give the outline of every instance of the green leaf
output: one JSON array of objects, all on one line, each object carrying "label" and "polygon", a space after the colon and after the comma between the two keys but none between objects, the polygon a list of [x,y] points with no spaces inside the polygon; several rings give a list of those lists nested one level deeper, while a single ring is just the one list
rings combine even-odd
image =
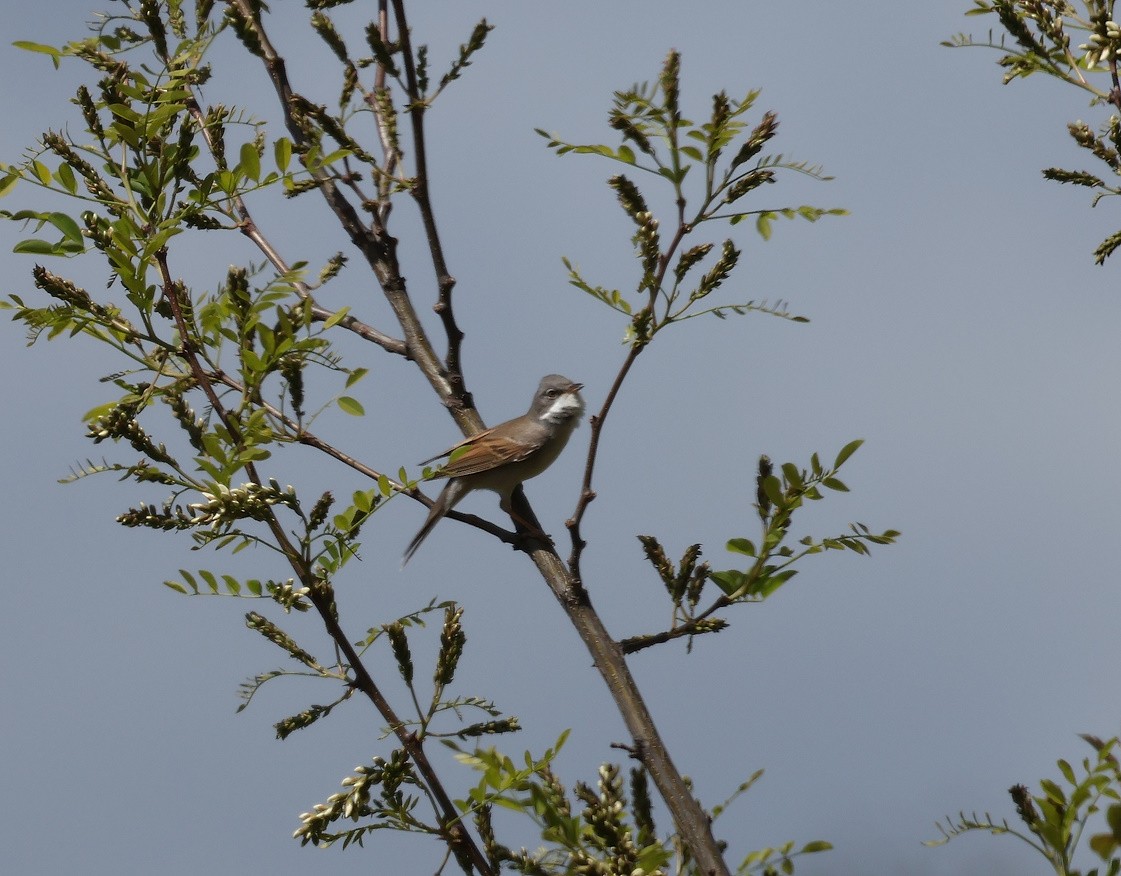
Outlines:
[{"label": "green leaf", "polygon": [[863,443],[863,439],[855,439],[844,446],[838,454],[834,463],[834,469],[838,469],[842,466],[844,462],[848,460]]},{"label": "green leaf", "polygon": [[11,44],[17,48],[33,52],[45,54],[51,57],[52,62],[55,68],[59,69],[59,61],[63,54],[62,51],[52,46],[28,41],[15,41]]},{"label": "green leaf", "polygon": [[12,252],[17,253],[43,255],[57,255],[61,254],[57,245],[40,239],[26,239],[18,243],[14,246]]},{"label": "green leaf", "polygon": [[249,178],[256,181],[260,178],[260,163],[258,154],[254,144],[247,142],[240,147],[239,162],[241,171]]},{"label": "green leaf", "polygon": [[801,848],[801,853],[806,854],[832,850],[833,846],[830,842],[822,840],[808,842]]},{"label": "green leaf", "polygon": [[[71,195],[75,194],[77,190],[77,183],[75,175],[70,165],[62,162],[55,173],[55,177],[59,182],[67,191]],[[0,186],[4,185],[0,182]]]},{"label": "green leaf", "polygon": [[213,573],[206,570],[200,570],[199,574],[210,589],[212,593],[217,594],[219,591],[217,580]]},{"label": "green leaf", "polygon": [[746,578],[745,574],[737,570],[726,570],[712,573],[710,577],[725,594],[730,596],[740,590],[744,583]]},{"label": "green leaf", "polygon": [[339,408],[344,412],[354,416],[364,416],[364,407],[355,399],[348,396],[341,396],[337,401]]},{"label": "green leaf", "polygon": [[730,552],[739,553],[753,558],[757,556],[756,550],[755,546],[751,540],[744,538],[732,538],[726,544],[726,549]]},{"label": "green leaf", "polygon": [[324,322],[324,328],[327,329],[336,325],[348,315],[350,309],[349,306],[344,306],[334,313],[326,320]]},{"label": "green leaf", "polygon": [[84,249],[84,242],[81,229],[77,222],[65,213],[57,212],[53,212],[47,215],[48,221],[58,229],[64,235],[67,240],[76,243]]},{"label": "green leaf", "polygon": [[763,598],[769,597],[791,578],[796,575],[798,570],[792,569],[787,569],[771,576],[767,576],[756,582],[752,589],[753,593]]},{"label": "green leaf", "polygon": [[[1066,802],[1065,792],[1053,781],[1049,779],[1041,779],[1040,786],[1050,800],[1062,803]],[[1053,822],[1057,824],[1061,823],[1061,817],[1056,815]]]},{"label": "green leaf", "polygon": [[40,182],[44,185],[50,185],[52,178],[51,170],[42,162],[36,160],[31,163],[32,169]]},{"label": "green leaf", "polygon": [[197,583],[192,575],[188,572],[182,569],[179,570],[179,571],[184,580],[193,592],[197,594],[199,590]]},{"label": "green leaf", "polygon": [[762,486],[765,494],[773,504],[780,507],[784,505],[785,499],[779,479],[772,474],[763,480]]},{"label": "green leaf", "polygon": [[344,148],[342,148],[330,153],[326,156],[318,163],[318,167],[325,167],[330,165],[352,155],[352,150]]},{"label": "green leaf", "polygon": [[826,487],[833,490],[841,492],[848,492],[849,488],[840,480],[834,477],[831,477],[823,479],[822,484]]},{"label": "green leaf", "polygon": [[1089,842],[1090,848],[1104,861],[1109,860],[1119,845],[1118,840],[1109,834],[1099,834],[1092,836]]},{"label": "green leaf", "polygon": [[782,465],[782,470],[787,483],[796,488],[801,487],[804,482],[798,469],[793,463],[787,462]]},{"label": "green leaf", "polygon": [[367,513],[372,509],[372,497],[369,492],[363,491],[355,491],[352,496],[352,500],[355,507],[360,511]]},{"label": "green leaf", "polygon": [[775,215],[770,212],[764,212],[759,215],[756,221],[756,227],[759,234],[765,241],[770,239],[772,231],[772,221]]},{"label": "green leaf", "polygon": [[286,171],[290,163],[292,154],[292,143],[287,137],[283,137],[274,142],[274,156],[277,167],[281,172]]}]

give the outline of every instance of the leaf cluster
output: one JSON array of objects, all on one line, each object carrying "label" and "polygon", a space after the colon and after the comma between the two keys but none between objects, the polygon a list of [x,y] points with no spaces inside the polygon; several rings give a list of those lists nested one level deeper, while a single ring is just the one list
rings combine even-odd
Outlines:
[{"label": "leaf cluster", "polygon": [[[1118,59],[1121,55],[1121,26],[1113,18],[1113,3],[1102,0],[1085,0],[1077,5],[1066,0],[975,0],[968,16],[995,16],[1004,32],[995,38],[991,30],[986,39],[974,39],[971,35],[959,34],[942,44],[951,47],[980,46],[998,50],[1005,84],[1040,72],[1093,95],[1091,106],[1110,106],[1110,115],[1095,128],[1080,120],[1068,124],[1068,130],[1075,143],[1110,170],[1108,178],[1086,171],[1052,167],[1042,170],[1044,178],[1093,190],[1092,207],[1104,198],[1121,195],[1121,158],[1121,82],[1118,75]],[[1093,252],[1099,266],[1121,245],[1121,230],[1105,238]],[[1072,38],[1086,41],[1074,44]]]},{"label": "leaf cluster", "polygon": [[[1025,785],[1014,785],[1009,791],[1022,827],[1012,827],[1005,818],[996,822],[988,812],[982,817],[960,813],[958,817],[936,824],[943,838],[927,842],[931,846],[941,845],[964,833],[980,831],[995,835],[1009,834],[1028,844],[1047,860],[1055,872],[1061,876],[1117,876],[1121,870],[1121,765],[1113,751],[1120,744],[1117,737],[1104,741],[1088,734],[1081,737],[1094,749],[1094,755],[1082,758],[1080,770],[1061,758],[1057,763],[1062,780],[1042,779],[1039,794],[1033,795]],[[1089,837],[1087,844],[1105,866],[1084,871],[1072,865],[1092,817],[1101,811],[1104,805],[1107,830]]]},{"label": "leaf cluster", "polygon": [[[607,876],[624,873],[642,873],[648,876],[696,872],[692,857],[676,835],[659,837],[655,822],[646,770],[632,767],[625,782],[618,764],[601,764],[595,785],[578,781],[569,792],[553,768],[568,735],[567,731],[538,758],[525,751],[520,764],[491,748],[466,752],[453,745],[457,758],[480,773],[479,782],[457,806],[475,821],[495,871],[504,866],[514,871],[539,876],[561,873]],[[793,874],[796,856],[828,850],[831,844],[817,840],[798,847],[792,842],[748,853],[736,873]],[[533,852],[508,848],[494,839],[493,814],[496,808],[510,810],[526,816],[538,827],[543,846]],[[715,820],[763,774],[760,770],[738,788],[731,798],[713,809],[711,816]]]},{"label": "leaf cluster", "polygon": [[[812,454],[809,469],[800,469],[792,463],[784,463],[777,472],[767,456],[760,457],[757,470],[755,507],[762,531],[757,541],[744,537],[731,538],[726,545],[727,551],[751,559],[749,567],[713,571],[707,562],[698,562],[702,549],[698,543],[687,548],[676,567],[668,558],[662,544],[652,536],[640,536],[646,558],[660,578],[673,605],[673,623],[667,631],[631,637],[623,641],[624,650],[631,652],[685,636],[691,649],[693,636],[724,630],[729,624],[716,613],[734,604],[760,602],[768,598],[799,572],[794,566],[805,557],[832,550],[868,555],[871,545],[893,544],[901,534],[892,528],[876,534],[862,523],[852,523],[848,533],[821,538],[806,535],[790,545],[790,531],[794,516],[804,503],[823,499],[827,491],[847,492],[848,486],[837,476],[840,469],[862,444],[860,439],[848,443],[837,454],[831,466],[823,465],[817,453]],[[720,592],[707,606],[701,607],[706,584],[712,581]]]},{"label": "leaf cluster", "polygon": [[607,180],[635,229],[632,240],[640,274],[634,290],[639,297],[637,305],[620,291],[589,282],[569,258],[564,260],[570,284],[629,318],[627,340],[636,347],[646,346],[657,331],[673,323],[710,313],[718,317],[757,311],[801,322],[807,319],[788,313],[784,302],[753,301],[713,306],[700,304],[729,279],[742,254],[732,239],[684,247],[685,238],[705,223],[724,220],[733,226],[754,216],[758,233],[769,240],[774,220],[802,218],[812,222],[826,215],[844,215],[846,210],[808,206],[746,208],[741,201],[775,181],[781,172],[794,172],[823,180],[829,179],[819,166],[763,151],[778,129],[776,114],[766,111],[753,125],[745,119],[760,94],[754,90],[737,100],[722,92],[713,96],[710,118],[697,124],[683,116],[679,105],[681,56],[671,51],[656,82],[638,84],[616,93],[608,122],[623,137],[620,145],[571,143],[537,128],[557,155],[584,154],[600,156],[653,176],[670,186],[676,211],[667,232],[648,204],[647,196],[625,171]]},{"label": "leaf cluster", "polygon": [[[411,703],[413,714],[385,731],[388,736],[405,727],[418,745],[435,738],[455,747],[454,739],[464,740],[519,731],[518,718],[504,716],[490,701],[474,696],[450,696],[449,691],[467,639],[461,623],[463,608],[451,602],[431,603],[422,609],[369,630],[367,636],[357,644],[359,655],[366,655],[377,642],[386,646]],[[443,837],[448,829],[426,783],[422,780],[408,751],[397,747],[388,758],[374,757],[373,766],[358,767],[342,784],[348,790],[335,794],[300,816],[302,824],[293,835],[303,844],[314,843],[324,848],[340,841],[344,848],[354,843],[360,846],[371,831],[389,829]],[[325,670],[276,627],[256,620],[251,626],[260,626],[264,635],[298,661],[315,670],[320,677],[344,681],[344,693],[329,705],[314,705],[277,723],[276,728],[280,739],[312,724],[350,696],[357,683],[351,667],[342,664]],[[438,646],[427,695],[420,691],[411,638],[427,626],[427,614],[442,613]],[[244,707],[264,683],[282,675],[305,674],[276,671],[259,675],[243,686]],[[469,711],[486,715],[482,721],[463,723],[463,714]],[[438,720],[452,718],[458,726],[440,730]],[[334,826],[341,821],[355,822],[355,826],[342,828]],[[431,815],[421,814],[422,804],[431,806]]]}]

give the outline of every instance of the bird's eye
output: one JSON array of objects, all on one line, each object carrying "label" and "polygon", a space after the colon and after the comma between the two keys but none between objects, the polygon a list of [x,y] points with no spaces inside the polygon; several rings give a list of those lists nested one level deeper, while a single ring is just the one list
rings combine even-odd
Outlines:
[{"label": "bird's eye", "polygon": [[548,397],[553,398],[558,397],[559,391],[555,389],[551,389],[546,392]]}]

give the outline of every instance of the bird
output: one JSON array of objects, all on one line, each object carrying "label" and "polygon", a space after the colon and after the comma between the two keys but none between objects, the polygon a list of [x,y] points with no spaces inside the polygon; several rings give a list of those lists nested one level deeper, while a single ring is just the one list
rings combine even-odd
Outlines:
[{"label": "bird", "polygon": [[519,521],[511,506],[512,494],[523,482],[542,473],[558,458],[584,413],[585,403],[580,394],[583,385],[558,374],[550,374],[541,379],[527,413],[467,438],[442,453],[422,461],[421,465],[449,456],[449,461],[435,476],[449,479],[430,509],[426,520],[408,546],[403,556],[402,567],[407,563],[438,522],[470,492],[483,489],[499,493],[501,509]]}]

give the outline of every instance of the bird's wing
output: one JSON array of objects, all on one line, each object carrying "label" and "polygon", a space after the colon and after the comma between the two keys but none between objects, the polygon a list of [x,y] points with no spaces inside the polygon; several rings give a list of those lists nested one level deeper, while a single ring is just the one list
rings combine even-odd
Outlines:
[{"label": "bird's wing", "polygon": [[468,445],[488,435],[494,431],[493,427],[466,438],[444,451],[424,460],[420,461],[419,465],[425,465],[450,455],[460,448]]},{"label": "bird's wing", "polygon": [[537,440],[528,442],[514,440],[504,436],[494,434],[496,428],[492,428],[464,440],[437,456],[425,461],[429,462],[450,455],[454,457],[439,471],[439,476],[458,477],[484,472],[503,465],[523,460],[540,448],[541,442]]},{"label": "bird's wing", "polygon": [[442,453],[438,453],[433,457],[428,457],[428,459],[424,459],[417,463],[419,465],[426,465],[430,462],[434,462],[439,459],[444,459],[444,457],[449,457],[465,444],[469,444],[473,441],[480,439],[480,437],[494,431],[489,428],[476,435],[464,439],[459,444],[454,444]]}]

